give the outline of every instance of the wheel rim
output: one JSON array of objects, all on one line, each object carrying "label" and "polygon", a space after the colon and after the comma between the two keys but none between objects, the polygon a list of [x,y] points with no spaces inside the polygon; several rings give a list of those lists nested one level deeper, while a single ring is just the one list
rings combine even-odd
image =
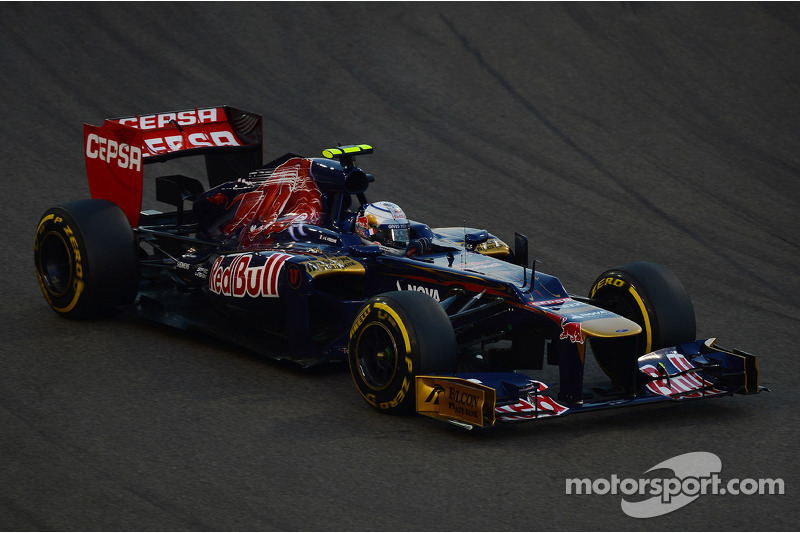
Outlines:
[{"label": "wheel rim", "polygon": [[45,236],[40,245],[39,267],[46,289],[55,297],[60,297],[67,293],[71,285],[72,263],[70,251],[64,238],[59,233],[51,232]]},{"label": "wheel rim", "polygon": [[356,352],[359,373],[364,382],[371,388],[375,390],[381,390],[389,386],[393,381],[397,367],[397,347],[394,337],[384,324],[377,322],[373,322],[364,326],[357,343]]}]

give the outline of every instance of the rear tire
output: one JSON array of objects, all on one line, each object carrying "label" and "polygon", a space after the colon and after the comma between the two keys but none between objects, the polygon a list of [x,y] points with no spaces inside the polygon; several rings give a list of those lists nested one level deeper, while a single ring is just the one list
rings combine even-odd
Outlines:
[{"label": "rear tire", "polygon": [[108,313],[114,306],[132,303],[137,293],[139,274],[137,242],[133,231],[125,215],[117,205],[107,200],[92,199],[72,202],[49,209],[43,214],[36,232],[34,246],[34,261],[39,284],[50,307],[61,316],[77,319],[95,317]]},{"label": "rear tire", "polygon": [[416,411],[415,376],[427,374],[448,374],[455,371],[457,362],[457,348],[454,331],[447,315],[439,303],[425,294],[413,291],[396,291],[383,294],[368,300],[359,312],[351,330],[348,352],[348,358],[351,374],[362,397],[371,405],[381,411],[397,414],[410,414]]},{"label": "rear tire", "polygon": [[655,350],[695,340],[696,330],[695,315],[691,299],[677,276],[664,266],[650,262],[636,262],[617,267],[601,274],[593,284],[589,295],[597,305],[631,320],[640,325],[644,331],[636,336],[610,339],[592,338],[590,344],[600,366],[615,384],[629,390],[634,389],[638,357]]}]

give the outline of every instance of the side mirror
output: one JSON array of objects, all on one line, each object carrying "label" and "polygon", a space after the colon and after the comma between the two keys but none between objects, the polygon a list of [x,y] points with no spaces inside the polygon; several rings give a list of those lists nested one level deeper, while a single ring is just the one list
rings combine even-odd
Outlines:
[{"label": "side mirror", "polygon": [[468,247],[473,248],[487,241],[489,236],[487,230],[481,230],[471,233],[466,233],[464,239],[465,243]]}]

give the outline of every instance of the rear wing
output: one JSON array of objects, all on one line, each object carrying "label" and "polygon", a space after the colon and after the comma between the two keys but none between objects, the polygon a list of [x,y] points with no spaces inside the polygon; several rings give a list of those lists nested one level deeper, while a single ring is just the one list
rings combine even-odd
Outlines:
[{"label": "rear wing", "polygon": [[102,126],[84,125],[84,144],[87,173],[91,197],[113,201],[124,211],[133,227],[138,226],[143,186],[143,165],[187,156],[204,155],[209,182],[211,186],[245,175],[262,165],[262,119],[260,115],[225,106],[107,119]]}]

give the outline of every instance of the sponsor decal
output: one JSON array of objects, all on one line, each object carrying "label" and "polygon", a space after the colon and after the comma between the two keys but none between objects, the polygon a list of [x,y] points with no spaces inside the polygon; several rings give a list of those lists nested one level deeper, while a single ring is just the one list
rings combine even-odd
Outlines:
[{"label": "sponsor decal", "polygon": [[533,301],[534,304],[541,307],[560,306],[566,302],[571,300],[568,298],[562,298],[558,299],[544,301]]},{"label": "sponsor decal", "polygon": [[431,403],[434,405],[439,405],[440,394],[446,390],[440,384],[436,384],[431,390],[430,394],[428,396],[425,401],[425,403]]},{"label": "sponsor decal", "polygon": [[562,405],[549,396],[542,394],[548,387],[543,383],[531,379],[530,386],[520,391],[528,393],[526,399],[521,398],[516,404],[512,404],[500,406],[495,409],[496,415],[507,421],[519,421],[540,418],[558,416],[567,411],[568,407]]},{"label": "sponsor decal", "polygon": [[396,284],[397,290],[405,290],[421,292],[426,294],[438,302],[442,302],[440,296],[438,289],[425,287],[421,285],[413,285],[407,282],[405,288],[403,288],[399,279]]},{"label": "sponsor decal", "polygon": [[[567,298],[556,299],[545,301],[533,301],[532,305],[542,308],[546,308],[551,311],[560,312],[566,312],[567,309],[575,311],[581,308],[590,309],[595,312],[598,308],[593,307],[579,301],[573,300],[567,297]],[[572,317],[578,317],[583,316],[580,314],[573,314]]]},{"label": "sponsor decal", "polygon": [[461,422],[481,427],[485,425],[493,425],[495,420],[495,412],[496,390],[483,384],[479,380],[440,376],[416,376],[416,408],[418,413],[435,418]]},{"label": "sponsor decal", "polygon": [[582,307],[589,307],[588,305],[582,302],[574,300],[568,299],[561,305],[560,309],[562,310],[575,308]]},{"label": "sponsor decal", "polygon": [[447,416],[466,422],[475,424],[481,426],[483,425],[483,418],[484,390],[477,388],[469,387],[456,382],[444,382],[435,383],[434,390],[437,385],[443,389],[440,393],[435,395],[435,401],[438,401],[438,410],[440,415]]},{"label": "sponsor decal", "polygon": [[363,322],[369,314],[372,308],[372,305],[367,305],[356,318],[354,321],[350,331],[351,340],[355,333],[358,328]]},{"label": "sponsor decal", "polygon": [[143,139],[148,151],[150,152],[146,155],[175,151],[192,148],[211,147],[240,146],[233,132],[223,130],[205,133],[201,132],[192,133],[187,135],[178,135],[159,137],[150,137]]},{"label": "sponsor decal", "polygon": [[392,204],[388,202],[384,202],[382,207],[387,207],[389,210],[393,219],[395,220],[400,219],[405,219],[407,218],[405,214],[401,208],[395,204]]},{"label": "sponsor decal", "polygon": [[312,277],[314,277],[328,273],[345,271],[350,272],[364,273],[365,269],[362,264],[348,256],[336,256],[334,257],[326,257],[304,262],[306,270]]},{"label": "sponsor decal", "polygon": [[568,339],[573,343],[577,343],[584,344],[584,339],[580,322],[572,322],[568,321],[567,317],[562,317],[560,323],[562,330],[559,338],[562,340]]},{"label": "sponsor decal", "polygon": [[590,292],[590,297],[593,297],[596,291],[602,287],[606,285],[612,285],[619,288],[623,287],[628,283],[624,280],[619,278],[611,277],[606,277],[595,284]]},{"label": "sponsor decal", "polygon": [[582,320],[593,317],[597,317],[603,315],[610,315],[612,314],[605,310],[595,310],[597,311],[583,312],[585,313],[572,314],[569,316],[570,320]]},{"label": "sponsor decal", "polygon": [[[65,224],[63,226],[64,232],[67,236],[71,245],[75,262],[75,274],[74,289],[77,293],[82,284],[82,274],[83,274],[81,262],[81,256],[78,242],[74,235],[73,231],[69,225]],[[64,222],[63,221],[62,217],[56,217],[54,223]]]},{"label": "sponsor decal", "polygon": [[548,417],[558,416],[569,408],[560,404],[548,396],[542,395],[532,396],[527,399],[522,399],[516,404],[505,405],[496,408],[496,415],[504,420],[525,420]]},{"label": "sponsor decal", "polygon": [[[74,274],[75,278],[73,282],[72,290],[74,291],[75,295],[69,305],[62,309],[56,309],[61,312],[67,312],[72,309],[77,302],[84,288],[83,273],[79,245],[70,226],[65,223],[63,225],[64,232],[69,239],[70,245],[72,247],[73,257],[75,262],[74,267]],[[61,217],[55,217],[54,223],[64,222]]]},{"label": "sponsor decal", "polygon": [[[211,269],[209,277],[209,288],[210,292],[221,295],[242,298],[246,296],[255,298],[262,297],[279,297],[278,285],[279,275],[285,261],[292,256],[278,253],[270,255],[262,265],[251,266],[251,262],[257,257],[262,257],[257,254],[244,254],[229,256],[222,256],[216,259]],[[225,268],[221,265],[226,257],[232,257],[231,262]]]},{"label": "sponsor decal", "polygon": [[87,158],[100,160],[110,164],[115,163],[119,168],[140,171],[142,170],[142,151],[140,148],[123,143],[119,143],[115,140],[102,137],[95,133],[89,133],[86,138],[86,150],[85,154]]},{"label": "sponsor decal", "polygon": [[[388,402],[382,402],[378,404],[380,409],[389,409],[395,407],[400,404],[408,393],[410,388],[410,381],[407,376],[403,378],[403,382],[400,389],[394,399]],[[405,361],[409,369],[410,373],[412,364],[410,357],[406,356]]]},{"label": "sponsor decal", "polygon": [[218,108],[204,108],[177,112],[130,117],[117,119],[117,122],[127,126],[135,127],[142,130],[161,129],[168,127],[173,121],[180,126],[190,126],[198,124],[217,122]]},{"label": "sponsor decal", "polygon": [[302,284],[302,273],[299,266],[293,263],[288,266],[287,273],[287,280],[288,284],[291,289],[295,290],[299,289]]},{"label": "sponsor decal", "polygon": [[186,149],[234,146],[242,146],[227,121],[222,108],[204,108],[198,109],[115,119],[112,121],[124,126],[135,128],[143,132],[141,157],[148,157]]},{"label": "sponsor decal", "polygon": [[[709,388],[703,391],[697,391],[705,387],[712,387],[712,383],[699,376],[696,372],[691,372],[679,376],[668,378],[669,373],[663,363],[659,363],[659,369],[650,364],[639,367],[641,371],[654,378],[663,377],[647,384],[646,387],[652,392],[665,396],[677,395],[678,399],[702,397],[704,395],[724,394],[725,391],[714,388]],[[678,371],[686,371],[696,368],[682,355],[675,352],[666,354],[669,361]]]}]

